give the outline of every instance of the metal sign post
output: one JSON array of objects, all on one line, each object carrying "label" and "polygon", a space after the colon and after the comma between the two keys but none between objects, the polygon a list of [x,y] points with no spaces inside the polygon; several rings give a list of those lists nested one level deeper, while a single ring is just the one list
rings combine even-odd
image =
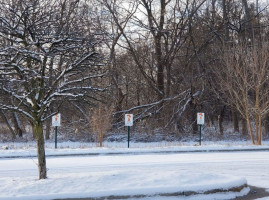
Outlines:
[{"label": "metal sign post", "polygon": [[130,135],[130,126],[133,126],[133,114],[125,114],[125,126],[128,126],[128,147],[129,149]]},{"label": "metal sign post", "polygon": [[197,113],[197,123],[199,127],[199,144],[201,147],[201,139],[202,141],[201,133],[202,125],[204,124],[204,120],[205,114],[203,113]]},{"label": "metal sign post", "polygon": [[202,125],[199,125],[199,144],[201,147],[201,142],[202,138],[201,135],[201,131]]},{"label": "metal sign post", "polygon": [[128,147],[129,149],[130,136],[130,126],[128,126]]},{"label": "metal sign post", "polygon": [[55,115],[52,117],[52,126],[56,127],[55,128],[55,149],[57,149],[57,127],[61,125],[61,114],[59,113]]},{"label": "metal sign post", "polygon": [[57,149],[57,126],[55,126],[55,149]]}]

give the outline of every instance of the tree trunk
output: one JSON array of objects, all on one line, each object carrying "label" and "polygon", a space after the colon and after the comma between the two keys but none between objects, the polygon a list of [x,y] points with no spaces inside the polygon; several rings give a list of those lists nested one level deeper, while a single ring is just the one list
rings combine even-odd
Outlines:
[{"label": "tree trunk", "polygon": [[[248,33],[248,37],[253,41],[251,42],[254,42],[253,23],[252,24],[251,13],[251,9],[250,9],[248,4],[248,0],[242,0],[242,3],[245,11],[246,19],[246,25],[247,25],[245,29],[247,30],[244,30]],[[245,38],[243,39],[247,39],[249,38]]]},{"label": "tree trunk", "polygon": [[243,118],[241,121],[242,129],[242,134],[247,135],[248,133],[247,123],[246,119]]},{"label": "tree trunk", "polygon": [[269,114],[265,119],[265,133],[268,134],[269,134]]},{"label": "tree trunk", "polygon": [[230,37],[229,39],[229,25],[228,14],[228,10],[227,6],[228,2],[227,0],[222,0],[223,15],[223,19],[225,31],[225,41],[229,41]]},{"label": "tree trunk", "polygon": [[99,147],[103,147],[103,142],[104,132],[103,132],[99,130],[98,133],[98,135]]},{"label": "tree trunk", "polygon": [[[116,102],[115,111],[116,112],[122,111],[122,105],[124,101],[125,96],[122,91],[121,88],[120,88],[117,86]],[[121,122],[123,118],[123,114],[121,113],[117,113],[119,114],[116,114],[114,118],[115,118],[116,121],[114,122],[119,123]]]},{"label": "tree trunk", "polygon": [[262,143],[262,126],[261,113],[258,115],[258,126],[257,141],[257,145],[261,145]]},{"label": "tree trunk", "polygon": [[157,62],[157,87],[159,91],[158,98],[158,100],[160,100],[164,98],[164,69],[162,57],[161,44],[161,36],[156,39],[156,41],[157,41],[155,45],[156,45],[156,55],[155,55]]},{"label": "tree trunk", "polygon": [[40,122],[35,122],[34,125],[33,129],[34,131],[34,135],[36,136],[37,148],[38,163],[39,173],[39,179],[46,179],[47,177],[46,163],[45,150],[44,138],[43,134],[42,123]]},{"label": "tree trunk", "polygon": [[[157,62],[157,87],[159,91],[158,96],[159,100],[163,99],[165,95],[164,84],[165,83],[164,78],[165,80],[164,73],[164,67],[163,48],[163,44],[162,40],[164,24],[165,19],[166,5],[167,5],[165,0],[161,0],[160,3],[161,5],[159,23],[158,30],[157,34],[154,35],[155,45],[155,59]],[[154,24],[153,20],[150,16],[149,20],[152,20],[149,24]],[[149,14],[151,14],[152,11],[150,10]]]},{"label": "tree trunk", "polygon": [[232,116],[233,124],[234,132],[239,132],[239,125],[238,116],[236,112],[236,110],[232,109]]},{"label": "tree trunk", "polygon": [[166,86],[166,96],[169,97],[170,95],[172,82],[171,81],[171,67],[169,64],[166,68],[167,74],[167,79],[166,83],[167,81]]},{"label": "tree trunk", "polygon": [[224,132],[223,121],[224,116],[225,106],[221,109],[219,116],[218,114],[218,121],[219,131],[222,136]]},{"label": "tree trunk", "polygon": [[22,137],[23,136],[23,132],[19,121],[18,116],[16,112],[13,112],[12,114],[13,120],[15,131],[19,137]]},{"label": "tree trunk", "polygon": [[16,136],[15,132],[12,128],[10,124],[3,111],[1,109],[1,112],[0,112],[2,116],[2,118],[3,118],[11,133],[13,141],[16,137]]},{"label": "tree trunk", "polygon": [[253,144],[255,144],[255,140],[254,140],[252,127],[250,119],[248,115],[247,114],[247,119],[246,119],[248,127],[248,131],[251,138]]},{"label": "tree trunk", "polygon": [[198,130],[197,119],[197,104],[195,100],[196,99],[192,99],[192,101],[190,103],[191,119],[192,126],[192,130],[193,134],[198,134]]},{"label": "tree trunk", "polygon": [[51,122],[52,121],[48,120],[46,122],[46,140],[49,140],[50,138],[50,132],[51,126]]}]

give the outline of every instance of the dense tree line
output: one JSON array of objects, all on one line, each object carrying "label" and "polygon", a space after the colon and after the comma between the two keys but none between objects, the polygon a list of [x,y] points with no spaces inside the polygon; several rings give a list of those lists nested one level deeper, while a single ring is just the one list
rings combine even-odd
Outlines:
[{"label": "dense tree line", "polygon": [[[104,133],[109,130],[115,132],[123,127],[123,114],[134,113],[135,128],[142,132],[158,129],[165,133],[190,134],[197,134],[196,112],[205,112],[207,126],[217,125],[219,134],[224,134],[224,121],[233,124],[234,132],[249,135],[254,144],[262,144],[262,136],[269,133],[269,51],[268,8],[263,1],[252,2],[245,0],[135,0],[131,1],[119,0],[61,0],[57,1],[35,0],[0,0],[0,110],[2,126],[6,126],[12,138],[22,137],[27,125],[32,127],[33,135],[38,145],[40,178],[46,178],[44,138],[49,139],[51,131],[51,116],[57,113],[62,113],[64,126],[62,131],[72,132],[90,140],[91,135],[96,134],[101,146]],[[107,123],[99,123],[103,119]]]},{"label": "dense tree line", "polygon": [[[119,37],[123,40],[117,41],[119,45],[110,50],[114,59],[111,63],[114,69],[111,75],[115,83],[116,89],[115,100],[119,99],[117,107],[121,109],[115,113],[134,112],[137,123],[158,128],[168,132],[183,132],[191,129],[193,133],[197,133],[196,112],[201,111],[206,113],[208,124],[217,123],[220,134],[224,132],[223,121],[232,121],[235,132],[243,132],[250,135],[253,144],[261,144],[262,132],[268,133],[268,58],[267,54],[268,46],[268,10],[264,2],[255,1],[255,4],[248,1],[219,1],[215,0],[209,1],[198,0],[190,1],[170,1],[162,0],[158,1],[142,0],[133,1],[127,5],[119,1],[100,0],[101,5],[110,13],[110,23],[113,28],[107,31],[113,31],[114,43]],[[128,70],[129,76],[121,72]],[[238,125],[241,120],[242,125]]]}]

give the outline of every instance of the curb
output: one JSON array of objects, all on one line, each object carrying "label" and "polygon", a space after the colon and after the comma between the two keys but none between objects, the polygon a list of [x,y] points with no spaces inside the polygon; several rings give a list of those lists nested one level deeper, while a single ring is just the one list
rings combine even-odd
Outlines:
[{"label": "curb", "polygon": [[[53,199],[56,200],[121,200],[133,198],[145,198],[152,197],[150,198],[159,197],[181,197],[185,196],[186,197],[196,195],[200,195],[204,194],[206,195],[219,193],[234,192],[238,192],[238,193],[245,189],[248,189],[250,192],[250,190],[247,184],[245,184],[240,186],[229,188],[231,189],[214,189],[206,191],[186,191],[171,193],[162,193],[151,195],[121,195],[117,196],[115,195],[110,196],[98,197],[92,198],[94,197],[84,198],[77,198],[57,199]],[[245,196],[248,194],[244,195]],[[239,196],[242,197],[244,196]]]},{"label": "curb", "polygon": [[[130,152],[114,152],[94,153],[74,153],[60,154],[54,153],[56,154],[49,154],[45,156],[48,157],[60,157],[79,156],[99,156],[118,155],[137,155],[156,154],[176,154],[195,153],[203,153],[222,152],[264,152],[269,151],[269,148],[258,149],[254,149],[250,148],[252,149],[212,149],[204,150],[206,149],[196,150],[191,150],[186,151],[182,150],[177,150],[157,151],[150,151],[134,152],[136,151]],[[38,156],[34,155],[13,155],[15,156],[10,155],[6,156],[1,156],[0,154],[0,159],[4,159],[21,158],[35,158]]]}]

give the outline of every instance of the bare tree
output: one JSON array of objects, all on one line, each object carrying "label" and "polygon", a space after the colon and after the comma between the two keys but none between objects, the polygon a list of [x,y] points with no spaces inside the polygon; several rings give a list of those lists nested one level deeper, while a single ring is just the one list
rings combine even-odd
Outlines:
[{"label": "bare tree", "polygon": [[[37,144],[39,175],[39,179],[45,179],[47,175],[43,129],[43,122],[56,113],[63,101],[85,100],[87,98],[92,98],[95,93],[104,90],[92,85],[96,82],[93,80],[102,77],[103,73],[98,65],[100,56],[96,49],[103,39],[102,33],[98,29],[93,26],[94,19],[89,19],[88,10],[88,6],[77,0],[62,0],[58,1],[34,0],[11,1],[7,0],[1,0],[0,15],[0,40],[2,44],[0,48],[0,88],[3,93],[13,99],[12,103],[1,101],[0,106],[2,110],[16,111],[29,119],[33,127],[33,131],[36,138]],[[53,114],[49,110],[52,104],[56,105]]]},{"label": "bare tree", "polygon": [[[255,46],[251,47],[239,44],[235,47],[227,49],[223,55],[223,62],[222,69],[215,69],[216,76],[219,81],[219,87],[228,97],[231,103],[235,106],[242,116],[246,119],[249,133],[253,144],[261,145],[262,139],[262,121],[267,115],[269,111],[269,93],[268,89],[269,79],[269,74],[268,57],[269,53],[267,43],[264,41],[264,46],[260,49]],[[254,137],[253,122],[254,122],[256,137]]]},{"label": "bare tree", "polygon": [[[136,105],[130,104],[123,110],[130,110],[129,107],[136,108],[137,113],[135,116],[138,122],[139,120],[158,115],[161,120],[158,121],[159,126],[170,126],[181,118],[182,114],[190,105],[194,105],[194,96],[198,94],[201,87],[194,87],[190,90],[190,85],[182,87],[179,86],[182,80],[178,81],[180,75],[176,71],[184,71],[184,69],[178,70],[188,65],[184,63],[180,63],[180,58],[185,56],[188,52],[186,48],[189,35],[188,28],[191,20],[199,11],[205,1],[201,0],[184,2],[179,0],[173,1],[162,0],[156,1],[139,0],[130,2],[126,1],[124,5],[116,1],[101,0],[102,4],[106,7],[113,19],[121,36],[117,44],[121,47],[120,51],[131,57],[127,66],[132,66],[132,71],[135,76],[128,77],[132,82],[136,82],[138,71],[140,75],[139,83],[132,86],[140,89],[135,90],[129,90],[135,92],[136,96],[128,102],[140,102]],[[126,94],[125,98],[126,102],[132,94]],[[169,99],[173,102],[173,105],[166,103]],[[188,104],[181,109],[179,105],[185,105],[186,101]],[[169,111],[164,109],[163,106],[169,107]],[[115,115],[122,114],[118,110]],[[131,6],[126,6],[129,2]],[[193,98],[193,102],[188,100]],[[147,90],[140,90],[144,88]]]},{"label": "bare tree", "polygon": [[94,133],[98,136],[97,137],[99,144],[100,147],[103,147],[103,140],[106,133],[111,127],[111,123],[112,111],[111,106],[110,108],[107,104],[105,105],[99,103],[97,107],[94,109],[93,110],[91,117],[92,128]]}]

